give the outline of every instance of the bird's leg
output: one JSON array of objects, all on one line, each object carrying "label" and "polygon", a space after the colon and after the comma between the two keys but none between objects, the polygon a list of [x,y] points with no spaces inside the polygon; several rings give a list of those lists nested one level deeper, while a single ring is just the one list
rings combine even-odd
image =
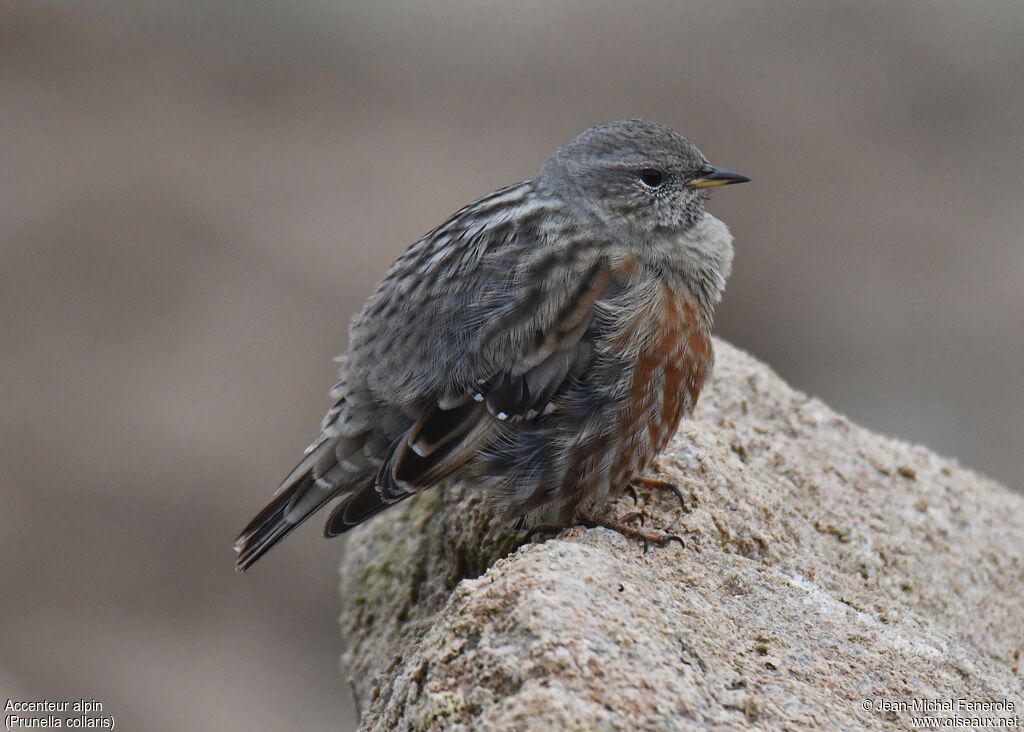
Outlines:
[{"label": "bird's leg", "polygon": [[685,545],[682,538],[676,535],[666,534],[662,532],[652,532],[626,525],[626,522],[639,518],[641,527],[643,526],[643,516],[637,512],[627,515],[617,520],[605,518],[598,518],[583,514],[578,514],[578,522],[586,528],[605,528],[616,532],[628,539],[641,542],[644,554],[648,553],[651,543],[658,547],[664,546],[673,541],[677,542],[685,549]]},{"label": "bird's leg", "polygon": [[[542,534],[547,534],[556,535],[562,531],[572,527],[575,524],[571,524],[564,526],[560,526],[549,524],[544,524],[531,527],[525,537],[523,543],[529,543],[536,536]],[[641,513],[635,512],[626,516],[621,519],[622,523],[637,519],[642,527],[645,520]],[[524,519],[520,518],[513,527],[516,530],[522,530],[524,523]],[[584,523],[584,524],[587,528],[594,528]]]},{"label": "bird's leg", "polygon": [[634,497],[634,504],[636,504],[635,493],[636,486],[657,490],[671,491],[675,495],[679,502],[682,509],[686,510],[685,498],[681,490],[678,486],[671,482],[655,478],[643,477],[638,477],[633,479],[629,488],[633,489],[630,495]]}]

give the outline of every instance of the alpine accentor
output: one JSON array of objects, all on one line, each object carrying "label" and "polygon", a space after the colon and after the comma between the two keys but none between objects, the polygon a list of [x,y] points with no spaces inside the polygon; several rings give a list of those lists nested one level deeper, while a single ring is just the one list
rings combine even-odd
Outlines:
[{"label": "alpine accentor", "polygon": [[530,524],[597,524],[602,507],[636,480],[667,443],[683,416],[691,414],[713,362],[710,328],[733,259],[732,238],[724,224],[705,212],[706,188],[747,181],[745,176],[712,167],[697,148],[668,127],[632,118],[588,129],[558,150],[534,179],[501,189],[465,207],[408,248],[392,266],[350,326],[350,341],[320,434],[268,504],[241,533],[235,545],[238,569],[244,570],[328,501],[340,499],[326,522],[325,536],[340,535],[395,503],[445,481],[459,481],[486,492],[503,516]]}]

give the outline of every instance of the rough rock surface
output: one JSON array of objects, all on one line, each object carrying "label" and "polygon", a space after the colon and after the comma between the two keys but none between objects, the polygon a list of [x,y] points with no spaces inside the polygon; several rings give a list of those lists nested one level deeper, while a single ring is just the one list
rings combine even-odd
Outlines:
[{"label": "rough rock surface", "polygon": [[[764,365],[719,340],[717,369],[693,420],[684,424],[660,461],[659,474],[683,489],[685,508],[672,493],[639,491],[648,527],[671,530],[687,542],[642,553],[639,546],[608,530],[572,528],[549,540],[520,547],[521,537],[491,526],[479,496],[469,489],[428,492],[361,528],[348,541],[342,568],[342,629],[349,646],[344,658],[366,729],[616,730],[913,728],[913,711],[883,708],[916,699],[1011,702],[1013,711],[934,711],[931,717],[1024,717],[1024,498],[927,450],[873,434],[788,386]],[[619,515],[635,510],[627,497],[610,510]]]}]

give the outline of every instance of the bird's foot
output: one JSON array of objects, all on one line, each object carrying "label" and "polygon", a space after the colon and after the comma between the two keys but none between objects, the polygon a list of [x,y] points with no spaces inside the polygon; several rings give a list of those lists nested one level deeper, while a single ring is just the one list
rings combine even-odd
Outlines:
[{"label": "bird's foot", "polygon": [[641,477],[636,477],[627,488],[627,492],[634,501],[634,505],[638,505],[638,500],[636,487],[642,487],[656,490],[669,491],[673,493],[679,501],[681,507],[685,512],[686,508],[685,498],[681,490],[678,486],[671,482],[655,478]]},{"label": "bird's foot", "polygon": [[[616,532],[628,539],[640,542],[643,548],[643,553],[647,553],[652,544],[657,547],[662,547],[674,541],[685,549],[685,544],[682,538],[677,535],[654,531],[647,531],[642,528],[644,523],[642,514],[636,512],[627,515],[617,520],[605,518],[597,518],[581,514],[578,517],[579,523],[587,528],[605,528]],[[639,519],[640,528],[626,525],[628,522]]]}]

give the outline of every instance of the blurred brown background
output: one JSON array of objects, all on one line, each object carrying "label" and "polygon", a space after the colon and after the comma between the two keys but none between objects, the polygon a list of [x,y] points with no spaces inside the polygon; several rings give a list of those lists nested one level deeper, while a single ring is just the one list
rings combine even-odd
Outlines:
[{"label": "blurred brown background", "polygon": [[341,544],[323,542],[310,524],[245,577],[233,573],[231,540],[316,433],[349,317],[400,250],[459,206],[501,185],[530,177],[557,145],[589,125],[624,116],[645,116],[683,130],[718,164],[749,174],[753,184],[718,192],[711,207],[736,233],[738,259],[717,323],[720,334],[768,361],[787,379],[876,430],[928,444],[1018,488],[1023,485],[1024,341],[1024,5],[1019,2],[680,2],[356,3],[343,0],[110,2],[17,0],[0,5],[0,431],[0,475],[5,499],[0,519],[0,697],[96,697],[124,730],[348,729],[355,719],[338,665],[336,566]]}]

